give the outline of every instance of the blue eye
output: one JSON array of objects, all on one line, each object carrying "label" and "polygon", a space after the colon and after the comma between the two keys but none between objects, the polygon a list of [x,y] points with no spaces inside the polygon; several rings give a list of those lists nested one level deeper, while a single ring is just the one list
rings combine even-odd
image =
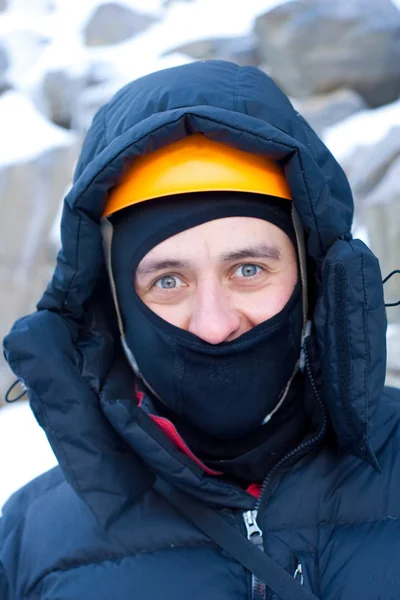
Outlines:
[{"label": "blue eye", "polygon": [[236,273],[241,277],[248,278],[253,277],[259,273],[261,269],[259,266],[252,264],[244,264],[237,268],[235,272]]},{"label": "blue eye", "polygon": [[171,275],[167,275],[160,278],[160,279],[155,282],[155,286],[162,289],[173,289],[180,286],[178,284],[182,282],[176,277]]}]

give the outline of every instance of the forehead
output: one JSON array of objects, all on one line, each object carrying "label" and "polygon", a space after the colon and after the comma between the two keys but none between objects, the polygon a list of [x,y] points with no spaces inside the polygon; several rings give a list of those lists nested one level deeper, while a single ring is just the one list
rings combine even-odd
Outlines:
[{"label": "forehead", "polygon": [[150,260],[170,258],[186,259],[192,261],[200,260],[205,257],[209,260],[217,260],[235,250],[263,244],[267,244],[270,249],[275,248],[280,252],[292,245],[288,236],[276,226],[266,220],[250,217],[228,217],[207,222],[179,233],[165,240],[153,248],[145,255],[140,264],[144,264]]},{"label": "forehead", "polygon": [[251,217],[229,217],[207,222],[172,236],[151,249],[141,260],[135,274],[140,277],[168,268],[200,268],[206,264],[226,263],[253,258],[277,261],[294,258],[295,252],[292,242],[284,232],[273,224],[263,220]]}]

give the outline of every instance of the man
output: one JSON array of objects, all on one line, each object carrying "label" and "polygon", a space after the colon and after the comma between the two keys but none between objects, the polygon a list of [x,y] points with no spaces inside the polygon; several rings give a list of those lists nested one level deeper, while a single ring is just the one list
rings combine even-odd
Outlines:
[{"label": "man", "polygon": [[[399,596],[399,392],[384,388],[386,319],[379,263],[365,245],[351,237],[352,197],[344,174],[326,148],[268,76],[256,69],[224,62],[204,61],[150,75],[129,85],[97,114],[84,144],[72,190],[66,199],[62,224],[62,246],[54,276],[35,313],[17,322],[5,342],[6,357],[17,376],[27,387],[33,411],[45,431],[61,465],[16,493],[3,509],[0,551],[0,597],[6,599],[181,599],[303,598],[384,600]],[[234,533],[237,548],[252,539],[269,564],[265,579],[243,563],[253,554],[246,545],[241,559],[228,552],[211,527],[195,526],[199,514]],[[194,505],[194,524],[185,512]]]}]

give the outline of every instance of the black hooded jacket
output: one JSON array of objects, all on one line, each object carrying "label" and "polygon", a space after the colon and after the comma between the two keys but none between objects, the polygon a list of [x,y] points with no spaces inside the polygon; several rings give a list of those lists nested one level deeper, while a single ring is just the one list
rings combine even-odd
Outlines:
[{"label": "black hooded jacket", "polygon": [[[399,442],[400,392],[384,387],[386,362],[385,345],[386,321],[381,274],[377,260],[364,244],[350,235],[354,202],[345,176],[331,154],[271,79],[257,69],[216,61],[202,61],[149,75],[128,85],[98,112],[85,140],[72,188],[65,200],[62,224],[62,246],[53,278],[34,313],[18,321],[5,340],[5,354],[12,369],[28,389],[32,409],[48,437],[60,465],[19,490],[4,507],[0,530],[0,600],[187,599],[239,600],[253,597],[251,575],[165,502],[152,488],[158,476],[206,503],[246,536],[242,513],[257,506],[265,553],[322,600],[389,600],[400,596],[400,473]],[[111,301],[104,262],[100,221],[109,190],[115,186],[134,158],[196,132],[246,151],[263,154],[283,163],[297,212],[303,225],[312,289],[312,332],[309,341],[309,393],[321,402],[320,414],[329,432],[318,445],[318,434],[289,460],[271,471],[257,501],[250,492],[208,472],[172,442],[146,412],[146,403],[132,400],[133,375],[121,353],[116,322],[109,318]]]}]

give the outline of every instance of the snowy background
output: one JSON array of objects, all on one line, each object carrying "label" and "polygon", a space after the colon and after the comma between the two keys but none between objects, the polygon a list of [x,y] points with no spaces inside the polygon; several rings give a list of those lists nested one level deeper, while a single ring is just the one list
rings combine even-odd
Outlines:
[{"label": "snowy background", "polygon": [[[15,319],[33,310],[51,274],[59,241],[60,204],[70,181],[82,140],[97,109],[125,83],[152,71],[203,58],[220,58],[260,67],[272,75],[320,135],[344,167],[352,185],[356,204],[355,234],[367,241],[380,258],[383,275],[400,266],[400,0],[290,0],[131,0],[0,0],[0,338],[4,336]],[[0,403],[0,507],[13,490],[56,463],[42,430],[37,426],[26,402],[2,407]],[[388,382],[400,386],[400,309],[390,311]],[[4,360],[0,364],[0,398],[14,380]],[[400,298],[400,282],[392,280],[386,289],[391,302]]]}]

